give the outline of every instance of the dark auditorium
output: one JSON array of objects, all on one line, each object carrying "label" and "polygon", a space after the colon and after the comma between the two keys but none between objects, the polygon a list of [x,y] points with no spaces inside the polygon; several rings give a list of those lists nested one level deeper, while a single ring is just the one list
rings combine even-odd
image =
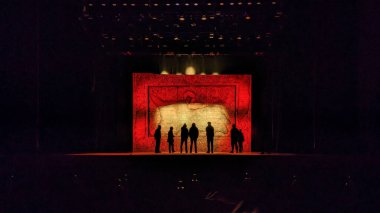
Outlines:
[{"label": "dark auditorium", "polygon": [[75,212],[95,212],[252,213],[284,213],[329,212],[333,213],[380,212],[380,52],[380,28],[376,25],[380,17],[380,4],[375,0],[307,0],[301,1],[279,0],[70,0],[54,1],[32,0],[24,1],[17,0],[1,2],[1,44],[0,93],[2,113],[0,117],[0,212]]}]

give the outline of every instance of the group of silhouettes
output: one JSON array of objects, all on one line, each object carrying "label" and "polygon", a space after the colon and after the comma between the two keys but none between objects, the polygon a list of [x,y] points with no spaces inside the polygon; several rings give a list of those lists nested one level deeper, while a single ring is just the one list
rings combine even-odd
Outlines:
[{"label": "group of silhouettes", "polygon": [[[199,131],[195,123],[192,123],[192,126],[188,130],[186,123],[181,127],[181,134],[180,153],[184,152],[183,151],[183,145],[185,145],[185,152],[188,153],[188,139],[190,136],[190,152],[191,154],[194,146],[194,150],[197,154],[197,140],[199,135]],[[233,153],[234,149],[238,152],[243,152],[243,146],[244,136],[241,129],[239,131],[234,123],[231,130],[231,149],[232,147],[231,153]],[[207,153],[213,153],[214,149],[214,128],[209,121],[206,128],[207,148]],[[154,137],[156,141],[155,153],[160,153],[161,135],[161,125],[158,125],[157,129],[155,130]],[[169,147],[169,153],[174,153],[174,140],[173,127],[170,127],[167,140]]]}]

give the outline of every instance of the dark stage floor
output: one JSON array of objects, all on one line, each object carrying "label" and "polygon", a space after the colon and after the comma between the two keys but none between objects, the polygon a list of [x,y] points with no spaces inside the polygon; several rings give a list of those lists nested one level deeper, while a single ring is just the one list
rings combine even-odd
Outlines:
[{"label": "dark stage floor", "polygon": [[[203,152],[195,153],[184,153],[176,152],[172,153],[164,152],[159,153],[143,152],[135,152],[131,153],[121,152],[111,152],[113,153],[107,152],[98,152],[94,153],[77,153],[67,154],[65,155],[72,156],[154,156],[180,155],[186,156],[190,155],[191,156],[203,155],[214,156],[216,155],[221,156],[237,156],[235,155],[242,156],[302,156],[302,155],[289,153],[272,153],[250,152],[234,153],[222,152],[217,152],[211,153],[213,154]],[[309,155],[304,155],[305,156],[311,156]],[[317,155],[312,155],[315,156]]]},{"label": "dark stage floor", "polygon": [[270,154],[250,153],[236,154],[224,153],[204,154],[192,154],[114,153],[75,153],[77,154],[11,155],[1,157],[0,184],[0,212],[220,212],[376,212],[380,210],[378,202],[380,181],[379,162],[365,156],[306,155],[274,153]]}]

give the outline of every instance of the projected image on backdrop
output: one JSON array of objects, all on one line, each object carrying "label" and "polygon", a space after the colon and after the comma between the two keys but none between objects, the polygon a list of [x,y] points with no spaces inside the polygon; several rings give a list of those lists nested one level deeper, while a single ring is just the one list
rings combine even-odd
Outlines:
[{"label": "projected image on backdrop", "polygon": [[[206,146],[204,137],[207,124],[207,122],[211,122],[215,131],[215,137],[220,137],[227,136],[229,127],[233,123],[235,123],[235,93],[236,89],[235,86],[197,86],[193,87],[179,86],[174,87],[149,87],[149,136],[153,136],[156,126],[160,124],[164,130],[169,129],[172,125],[174,128],[174,135],[180,137],[182,124],[186,123],[190,127],[192,123],[196,124],[199,130],[200,136],[198,144],[200,148]],[[223,90],[223,94],[219,92]]]}]

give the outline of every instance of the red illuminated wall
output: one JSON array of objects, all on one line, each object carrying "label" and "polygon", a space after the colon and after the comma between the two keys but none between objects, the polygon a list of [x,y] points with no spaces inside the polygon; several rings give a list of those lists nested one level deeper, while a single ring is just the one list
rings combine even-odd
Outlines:
[{"label": "red illuminated wall", "polygon": [[179,153],[180,133],[180,128],[185,122],[190,129],[191,123],[195,122],[200,131],[200,135],[198,139],[198,152],[204,152],[206,148],[205,128],[209,120],[215,128],[214,151],[219,152],[225,152],[230,151],[230,133],[231,125],[236,123],[238,129],[242,129],[245,136],[244,151],[251,151],[251,75],[163,75],[140,73],[133,73],[133,150],[136,152],[153,152],[155,143],[153,136],[155,129],[159,123],[162,127],[161,152],[168,152],[166,139],[169,126],[174,126],[175,144],[175,151]]}]

